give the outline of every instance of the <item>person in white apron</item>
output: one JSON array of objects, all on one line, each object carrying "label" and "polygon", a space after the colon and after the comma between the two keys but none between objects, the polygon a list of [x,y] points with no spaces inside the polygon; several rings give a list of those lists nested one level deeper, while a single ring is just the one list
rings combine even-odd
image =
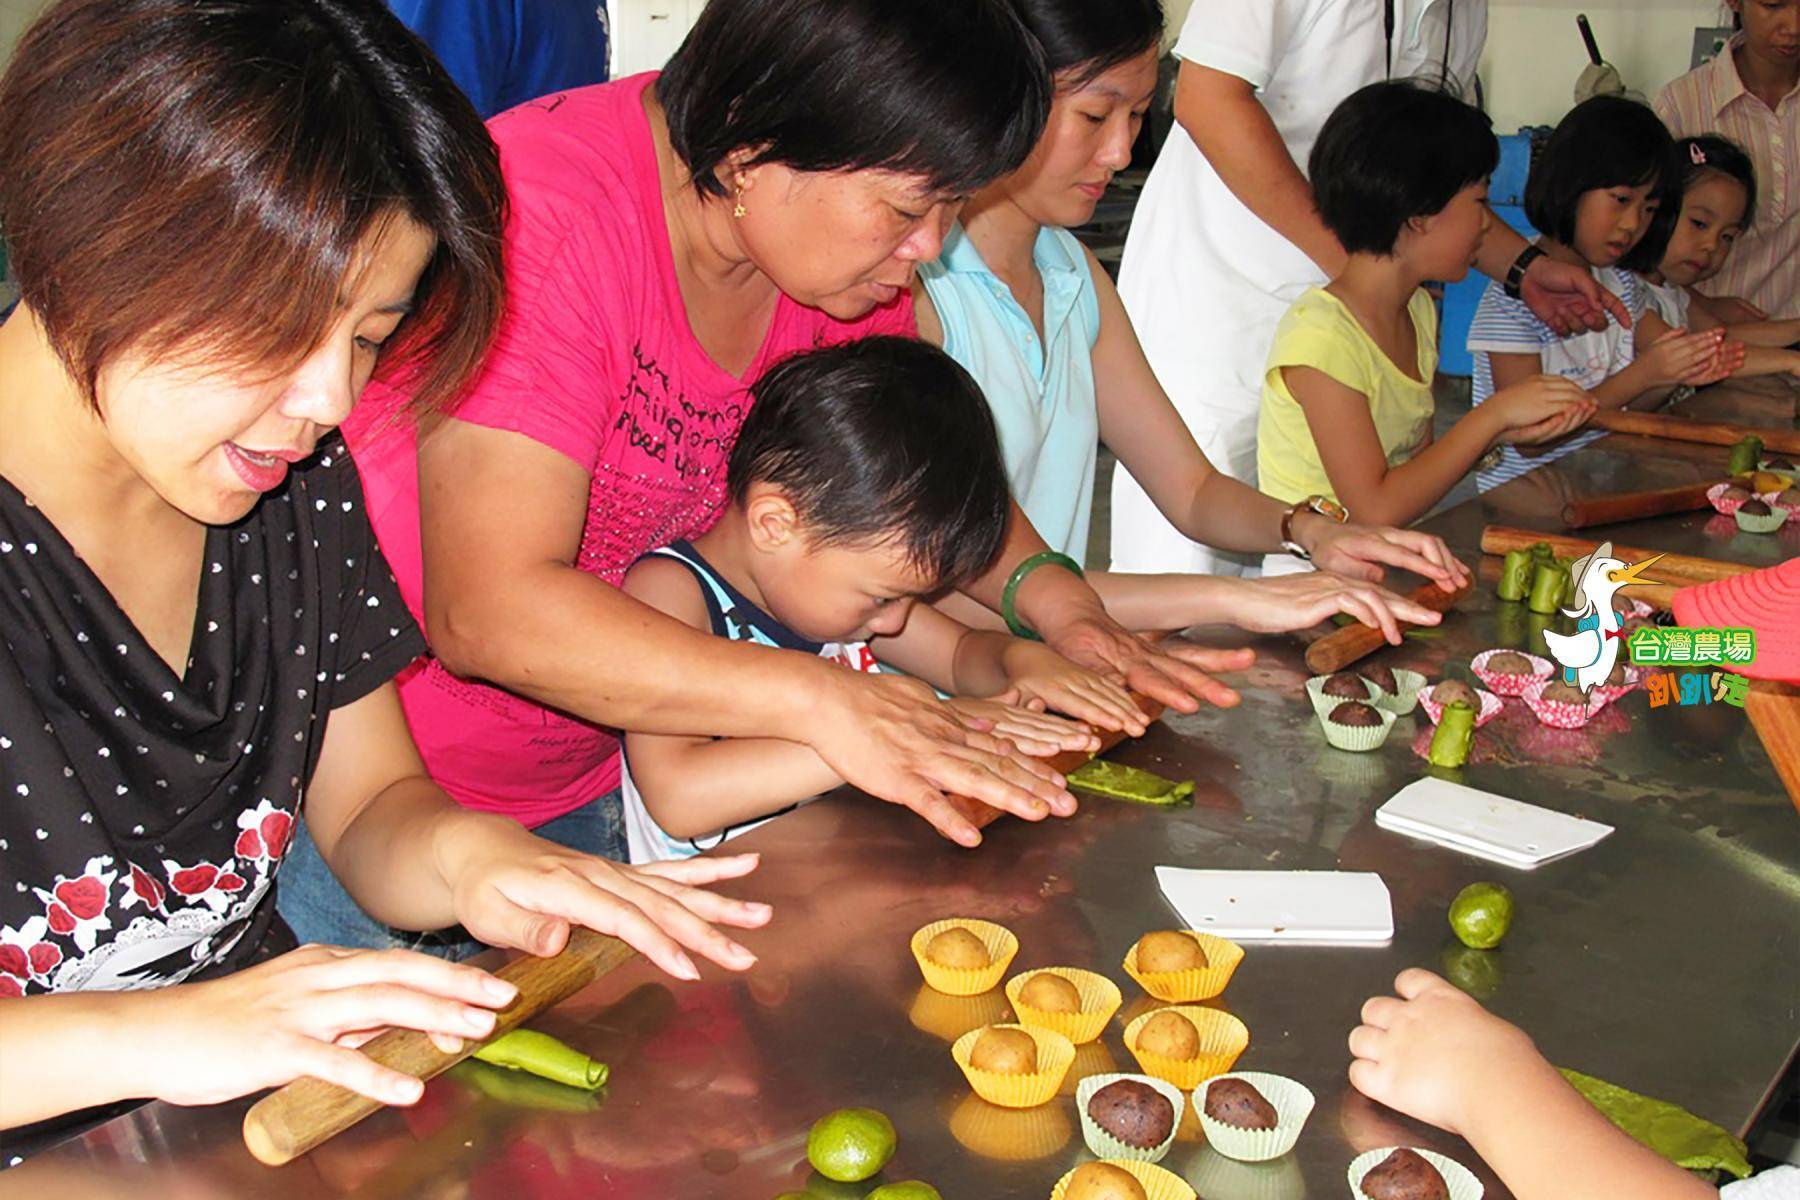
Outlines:
[{"label": "person in white apron", "polygon": [[[1488,22],[1484,0],[1195,0],[1174,51],[1182,63],[1175,110],[1181,126],[1166,142],[1140,199],[1126,243],[1119,290],[1154,370],[1210,462],[1254,487],[1257,415],[1267,352],[1276,326],[1291,302],[1341,268],[1343,252],[1312,210],[1310,190],[1300,169],[1327,115],[1354,90],[1390,75],[1432,77],[1470,97]],[[1255,574],[1261,557],[1233,555],[1195,543],[1167,522],[1138,481],[1120,469],[1113,482],[1112,567],[1114,571]],[[1482,250],[1480,268],[1520,290],[1530,306],[1558,327],[1604,326],[1603,306],[1616,306],[1587,276],[1530,254],[1512,231],[1497,227]]]}]

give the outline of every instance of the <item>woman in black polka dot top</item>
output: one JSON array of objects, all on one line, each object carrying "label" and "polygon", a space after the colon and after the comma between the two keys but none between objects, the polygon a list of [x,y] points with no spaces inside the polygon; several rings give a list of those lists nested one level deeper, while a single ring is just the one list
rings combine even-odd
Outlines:
[{"label": "woman in black polka dot top", "polygon": [[315,841],[357,902],[387,924],[423,930],[459,923],[487,943],[549,954],[576,922],[622,936],[675,976],[694,977],[689,950],[741,970],[752,956],[708,924],[761,925],[769,911],[693,887],[748,872],[754,860],[722,859],[635,871],[547,844],[511,821],[458,808],[423,774],[391,678],[424,649],[364,515],[357,473],[333,432],[376,369],[410,377],[427,406],[453,397],[475,370],[500,313],[503,188],[497,156],[472,108],[377,0],[61,0],[28,33],[0,87],[0,223],[9,239],[23,301],[0,328],[0,1054],[0,1124],[9,1156],[73,1112],[143,1097],[210,1103],[311,1074],[398,1104],[417,1099],[421,1085],[339,1044],[358,1031],[399,1024],[445,1039],[482,1037],[512,990],[484,972],[416,954],[290,947],[272,892],[301,805]]}]

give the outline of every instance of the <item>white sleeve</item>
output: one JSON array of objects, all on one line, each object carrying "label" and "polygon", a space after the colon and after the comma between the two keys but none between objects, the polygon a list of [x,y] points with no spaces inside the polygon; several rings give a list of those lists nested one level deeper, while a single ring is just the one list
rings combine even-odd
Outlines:
[{"label": "white sleeve", "polygon": [[1292,27],[1288,11],[1296,0],[1194,0],[1173,51],[1180,59],[1239,77],[1259,90],[1269,83],[1281,54],[1281,30]]},{"label": "white sleeve", "polygon": [[1800,1167],[1790,1166],[1781,1166],[1757,1174],[1751,1178],[1726,1185],[1720,1192],[1721,1200],[1800,1200]]}]

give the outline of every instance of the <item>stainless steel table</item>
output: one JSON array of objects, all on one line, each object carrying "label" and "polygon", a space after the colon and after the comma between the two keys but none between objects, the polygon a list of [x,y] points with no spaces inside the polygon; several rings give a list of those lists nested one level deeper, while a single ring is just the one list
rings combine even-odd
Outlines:
[{"label": "stainless steel table", "polygon": [[[1071,1098],[1021,1114],[973,1098],[947,1050],[954,1034],[1005,1013],[1000,994],[960,1001],[925,990],[906,947],[912,930],[944,915],[978,915],[1005,922],[1023,942],[1015,967],[1081,964],[1121,982],[1126,1008],[1070,1075],[1133,1067],[1120,1030],[1147,1001],[1118,965],[1139,933],[1175,923],[1151,876],[1154,864],[1379,871],[1393,893],[1398,934],[1389,946],[1351,949],[1254,946],[1218,1004],[1244,1019],[1253,1039],[1240,1064],[1301,1079],[1320,1101],[1294,1154],[1265,1168],[1242,1167],[1185,1138],[1166,1161],[1211,1200],[1345,1196],[1344,1167],[1359,1150],[1398,1142],[1441,1148],[1482,1173],[1494,1198],[1506,1194],[1464,1144],[1375,1107],[1347,1089],[1345,1039],[1361,1003],[1409,965],[1448,971],[1534,1035],[1552,1060],[1676,1102],[1738,1131],[1754,1118],[1800,1035],[1800,825],[1742,711],[1725,705],[1652,711],[1640,690],[1579,733],[1544,729],[1518,704],[1482,732],[1465,783],[1611,823],[1618,831],[1592,851],[1525,873],[1378,831],[1373,810],[1424,768],[1425,716],[1403,717],[1380,752],[1358,756],[1327,747],[1303,695],[1299,640],[1268,636],[1241,684],[1242,708],[1169,719],[1115,757],[1199,783],[1193,809],[1168,815],[1092,799],[1075,819],[1042,828],[1003,820],[977,853],[954,849],[905,812],[853,797],[831,799],[776,822],[737,844],[764,853],[764,867],[742,890],[776,904],[776,924],[747,940],[763,961],[749,977],[670,986],[640,962],[603,980],[537,1023],[613,1064],[610,1092],[592,1112],[536,1109],[489,1095],[468,1067],[434,1083],[417,1111],[387,1111],[284,1170],[255,1167],[237,1141],[243,1103],[196,1111],[152,1104],[0,1177],[0,1196],[168,1196],[741,1197],[762,1200],[805,1184],[804,1143],[810,1121],[834,1107],[863,1104],[887,1111],[900,1131],[900,1152],[883,1179],[926,1178],[951,1198],[1039,1200],[1085,1154]],[[1564,493],[1672,485],[1718,472],[1725,452],[1617,437],[1427,523],[1469,559],[1488,520],[1552,529]],[[1800,531],[1753,538],[1700,513],[1593,532],[1639,545],[1768,564],[1800,552]],[[1381,657],[1433,676],[1508,637],[1531,637],[1482,587],[1442,626]],[[1519,898],[1513,935],[1492,955],[1458,953],[1443,916],[1454,892],[1475,879],[1501,879]],[[1715,391],[1690,406],[1702,414],[1791,423],[1792,395]],[[1243,641],[1228,631],[1198,631],[1202,640]]]}]

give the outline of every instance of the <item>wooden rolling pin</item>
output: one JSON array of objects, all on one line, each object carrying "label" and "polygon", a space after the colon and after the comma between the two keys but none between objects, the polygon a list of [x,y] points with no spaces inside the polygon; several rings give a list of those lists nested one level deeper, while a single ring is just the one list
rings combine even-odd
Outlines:
[{"label": "wooden rolling pin", "polygon": [[1562,520],[1566,529],[1573,530],[1707,508],[1710,504],[1706,492],[1721,480],[1677,487],[1586,497],[1569,502],[1562,509]]},{"label": "wooden rolling pin", "polygon": [[[1547,543],[1558,557],[1576,558],[1593,552],[1600,544],[1592,540],[1491,524],[1483,530],[1480,549],[1486,554],[1503,555],[1509,551],[1527,549],[1540,542]],[[1758,569],[1744,564],[1676,554],[1665,554],[1649,571],[1654,581],[1679,587],[1691,586],[1737,576]],[[1613,556],[1627,563],[1653,557],[1658,551],[1614,544]]]},{"label": "wooden rolling pin", "polygon": [[[383,1107],[380,1102],[310,1076],[283,1086],[256,1103],[245,1115],[242,1138],[253,1157],[268,1166],[280,1166],[307,1152]],[[511,1031],[633,957],[637,953],[619,939],[575,927],[563,952],[548,958],[524,956],[510,962],[495,974],[518,987],[516,1000],[498,1013],[493,1037]],[[466,1039],[460,1053],[443,1054],[423,1032],[395,1029],[381,1034],[363,1046],[361,1051],[385,1066],[428,1080],[472,1054],[480,1042]]]},{"label": "wooden rolling pin", "polygon": [[[1107,731],[1101,733],[1101,749],[1091,754],[1084,751],[1069,751],[1040,760],[1058,772],[1066,775],[1099,754],[1105,754],[1128,739],[1124,731]],[[949,798],[951,805],[978,829],[982,829],[1007,814],[1002,810],[970,797],[952,794]],[[1166,706],[1133,691],[1132,697],[1148,721],[1153,723],[1163,715]]]},{"label": "wooden rolling pin", "polygon": [[[1388,644],[1380,628],[1356,624],[1346,626],[1311,643],[1305,653],[1305,664],[1316,675],[1330,674],[1345,668]],[[1413,590],[1407,598],[1417,604],[1441,613],[1448,612],[1473,584],[1452,593],[1445,591],[1433,583],[1427,583]],[[1411,627],[1402,621],[1402,629]]]},{"label": "wooden rolling pin", "polygon": [[1800,454],[1800,431],[1790,429],[1760,428],[1726,423],[1704,422],[1673,415],[1601,409],[1588,422],[1591,427],[1621,433],[1724,446],[1730,446],[1749,436],[1761,438],[1765,450],[1787,454]]}]

